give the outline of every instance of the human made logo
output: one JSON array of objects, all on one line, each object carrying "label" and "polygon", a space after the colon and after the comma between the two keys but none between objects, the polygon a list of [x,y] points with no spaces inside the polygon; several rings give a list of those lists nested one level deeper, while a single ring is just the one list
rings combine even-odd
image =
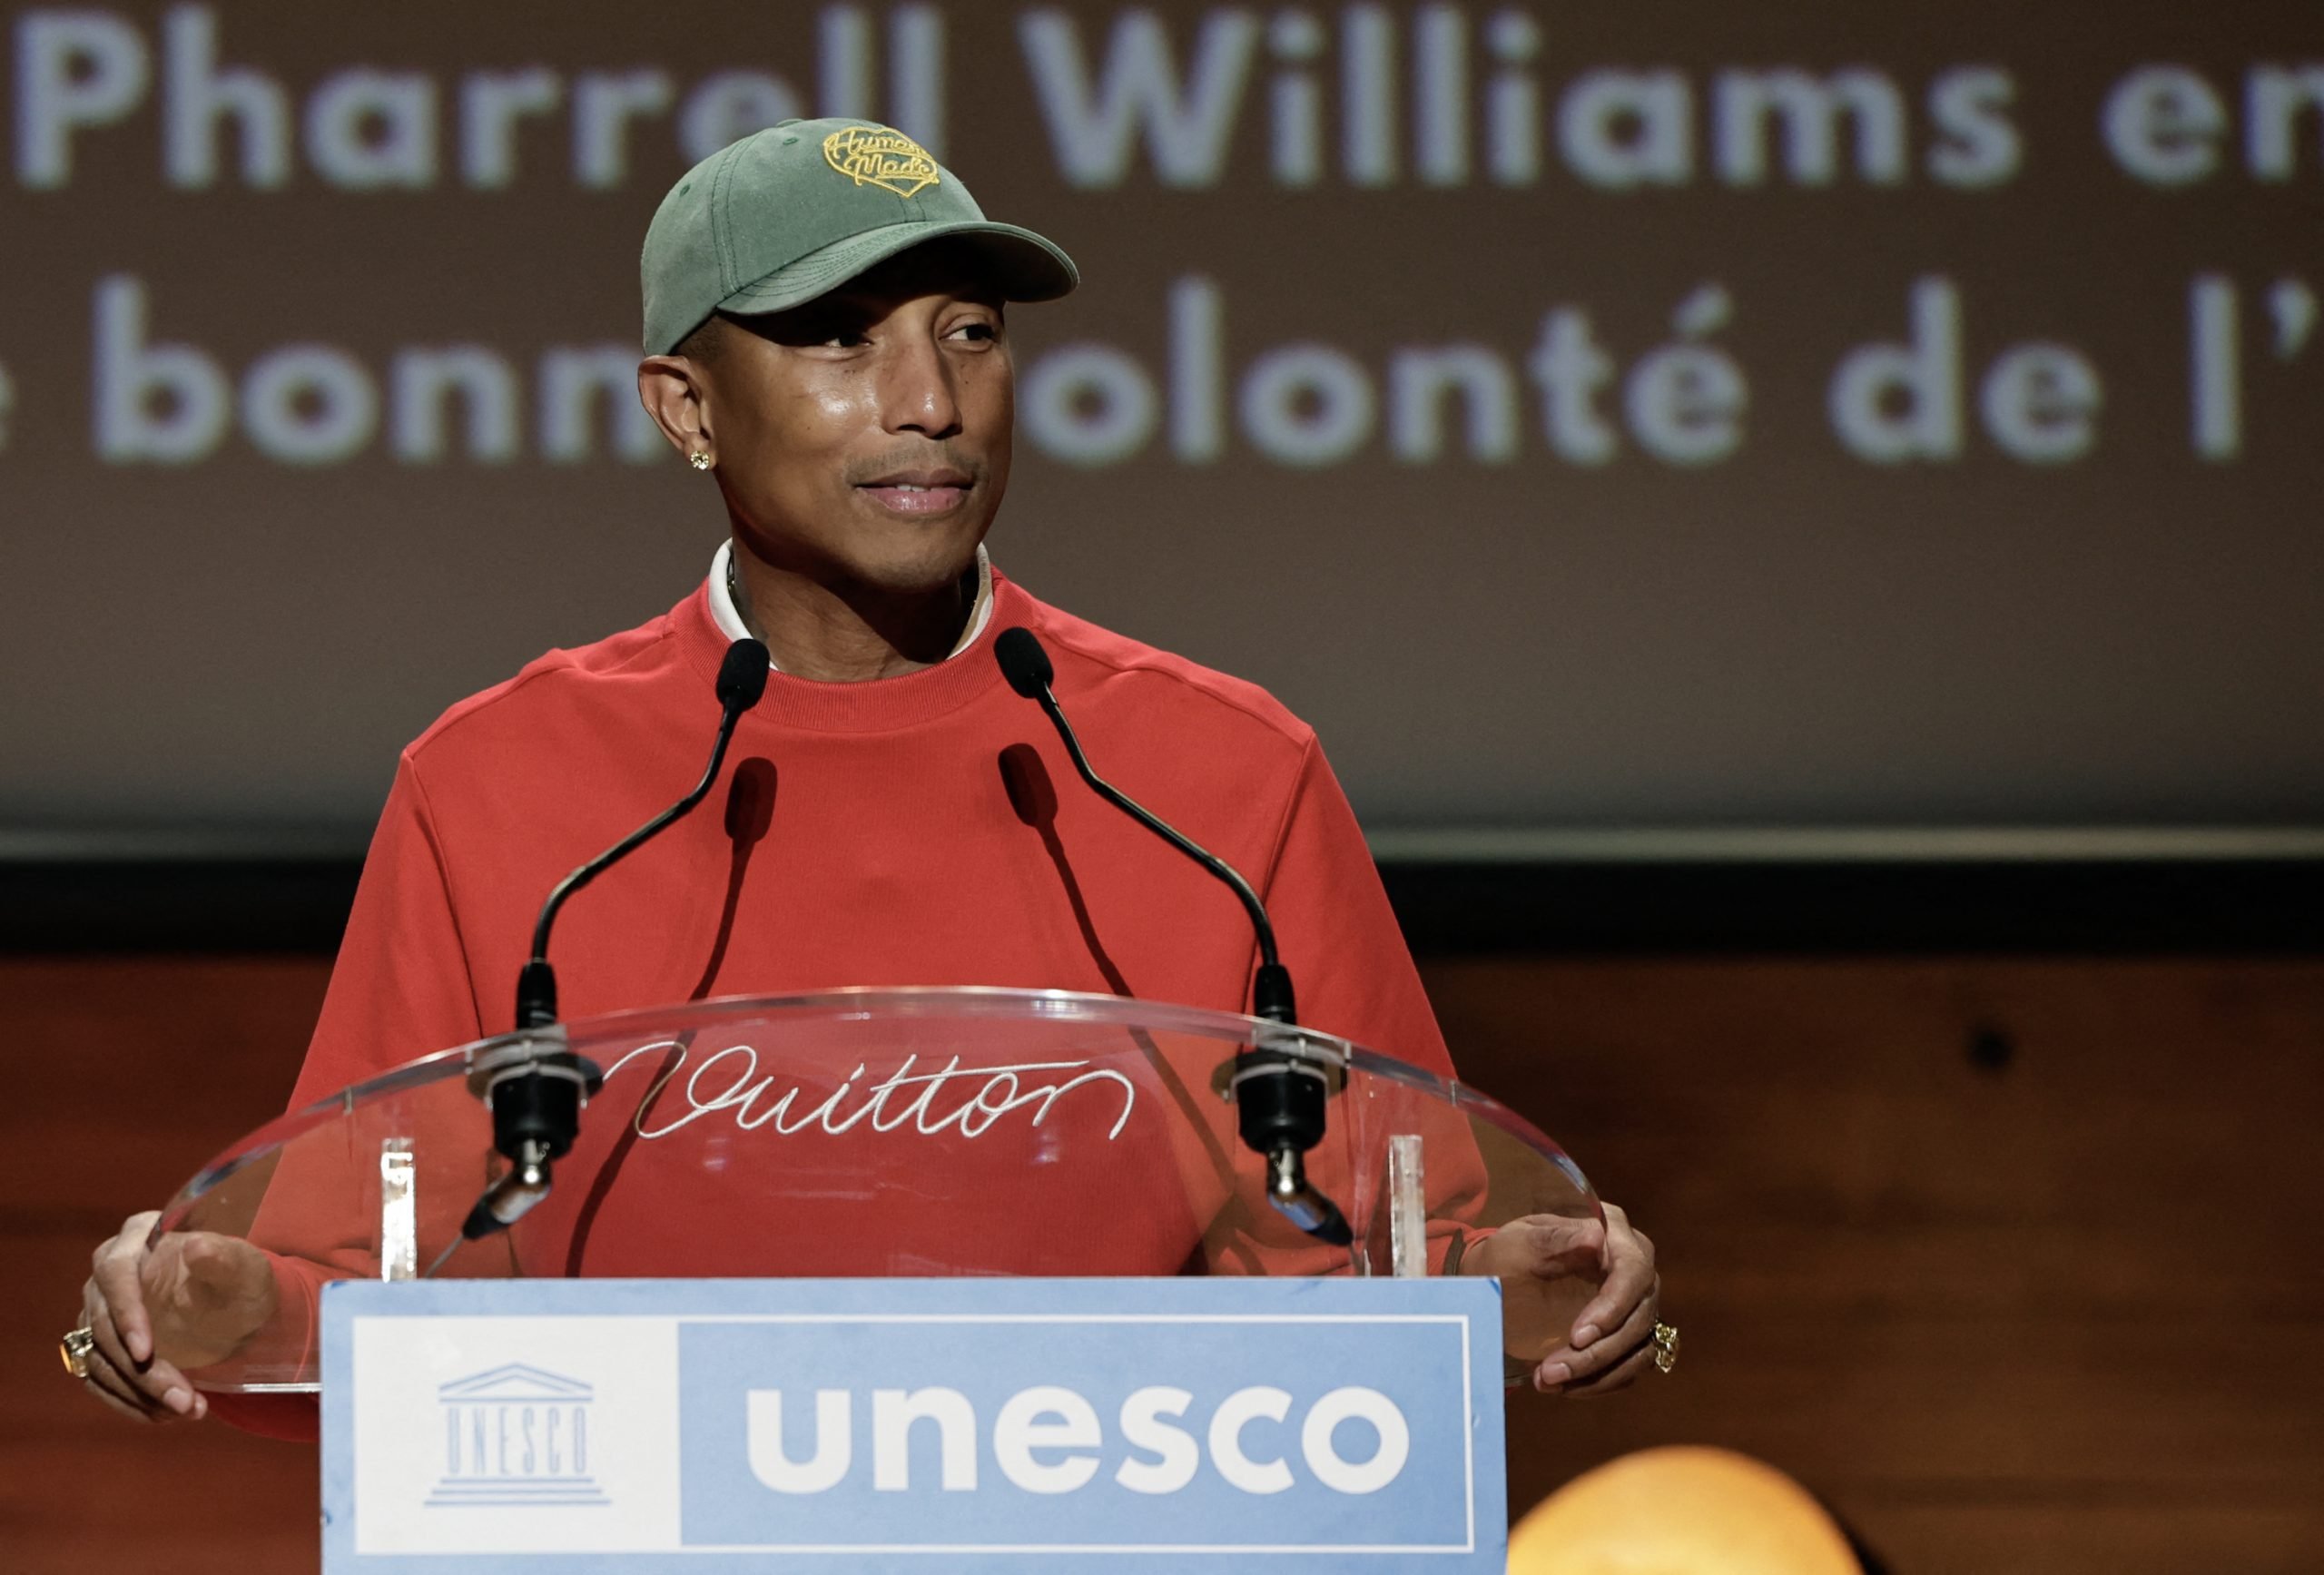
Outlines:
[{"label": "human made logo", "polygon": [[831,167],[860,186],[872,184],[906,200],[940,181],[940,170],[932,157],[915,142],[892,129],[874,126],[849,126],[830,133],[822,143],[823,155]]},{"label": "human made logo", "polygon": [[443,1446],[442,1470],[425,1501],[430,1510],[527,1507],[591,1507],[610,1504],[611,1499],[590,1472],[593,1386],[586,1383],[519,1363],[512,1362],[438,1385]]}]

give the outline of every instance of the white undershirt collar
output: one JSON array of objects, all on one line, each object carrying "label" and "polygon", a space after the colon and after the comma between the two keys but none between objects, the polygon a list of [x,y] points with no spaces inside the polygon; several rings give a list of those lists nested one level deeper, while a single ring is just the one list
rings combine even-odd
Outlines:
[{"label": "white undershirt collar", "polygon": [[[710,613],[718,630],[730,641],[753,637],[734,600],[728,586],[728,567],[732,553],[731,539],[718,547],[709,572],[707,586]],[[945,660],[949,660],[975,643],[990,620],[993,603],[991,569],[985,547],[980,543],[976,552],[978,586],[974,608],[960,638]]]}]

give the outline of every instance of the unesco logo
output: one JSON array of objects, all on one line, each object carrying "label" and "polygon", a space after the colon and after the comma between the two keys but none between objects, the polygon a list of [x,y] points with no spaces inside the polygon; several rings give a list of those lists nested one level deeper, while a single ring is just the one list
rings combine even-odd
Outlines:
[{"label": "unesco logo", "polygon": [[429,1507],[601,1506],[611,1501],[589,1472],[592,1385],[525,1364],[510,1363],[440,1384],[438,1391],[444,1442],[443,1472],[426,1501]]}]

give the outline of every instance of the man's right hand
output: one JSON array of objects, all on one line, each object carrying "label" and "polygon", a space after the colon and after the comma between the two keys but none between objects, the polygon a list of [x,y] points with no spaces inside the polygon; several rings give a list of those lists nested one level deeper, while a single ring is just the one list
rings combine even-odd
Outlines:
[{"label": "man's right hand", "polygon": [[263,1251],[237,1237],[205,1232],[170,1234],[150,1252],[146,1242],[158,1216],[150,1212],[133,1216],[93,1255],[93,1274],[84,1287],[82,1320],[95,1340],[87,1358],[88,1387],[109,1405],[139,1421],[198,1420],[208,1413],[208,1402],[184,1376],[184,1370],[210,1366],[231,1356],[275,1314],[276,1295],[271,1267]]}]

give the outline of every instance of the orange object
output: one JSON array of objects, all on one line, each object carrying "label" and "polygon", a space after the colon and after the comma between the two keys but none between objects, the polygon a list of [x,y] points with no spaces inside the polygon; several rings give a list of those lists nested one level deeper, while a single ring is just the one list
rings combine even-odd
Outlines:
[{"label": "orange object", "polygon": [[1810,1494],[1779,1470],[1737,1452],[1705,1447],[1666,1447],[1627,1455],[1578,1477],[1535,1507],[1511,1533],[1510,1575],[1860,1575],[1861,1568],[1838,1527]]}]

